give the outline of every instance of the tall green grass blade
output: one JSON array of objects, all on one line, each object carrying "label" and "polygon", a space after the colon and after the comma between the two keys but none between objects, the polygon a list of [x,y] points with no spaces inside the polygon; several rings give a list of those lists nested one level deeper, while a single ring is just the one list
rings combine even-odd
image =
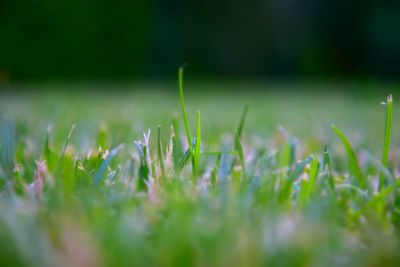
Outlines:
[{"label": "tall green grass blade", "polygon": [[158,148],[157,150],[158,154],[158,158],[160,166],[162,177],[164,180],[166,176],[165,173],[164,158],[162,149],[161,132],[161,127],[159,124],[158,128],[158,132],[157,130],[158,136],[158,143],[157,141]]},{"label": "tall green grass blade", "polygon": [[[384,143],[382,160],[382,164],[386,167],[387,167],[389,154],[390,141],[391,137],[392,119],[393,109],[393,104],[392,95],[387,96],[386,108],[387,106],[386,113],[385,128]],[[379,182],[379,186],[378,190],[381,191],[383,188],[385,181],[385,175],[382,173],[380,176]]]},{"label": "tall green grass blade", "polygon": [[189,148],[190,148],[191,153],[193,153],[192,139],[190,131],[189,124],[187,118],[184,100],[183,88],[184,68],[185,67],[180,67],[179,70],[179,94],[180,98],[181,108],[184,124],[185,130]]},{"label": "tall green grass blade", "polygon": [[335,125],[331,125],[332,129],[342,142],[345,148],[348,159],[349,168],[352,174],[356,180],[358,184],[362,189],[366,189],[367,185],[366,181],[363,177],[357,160],[356,155],[350,143],[347,138],[343,133],[342,131],[338,129]]},{"label": "tall green grass blade", "polygon": [[193,172],[195,175],[199,167],[201,150],[201,120],[200,111],[197,111],[197,123],[196,138],[194,150],[193,155]]}]

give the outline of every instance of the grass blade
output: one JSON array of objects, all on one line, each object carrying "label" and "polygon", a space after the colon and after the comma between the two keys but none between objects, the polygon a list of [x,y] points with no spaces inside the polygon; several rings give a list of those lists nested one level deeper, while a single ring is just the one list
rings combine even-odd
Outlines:
[{"label": "grass blade", "polygon": [[217,179],[218,171],[221,159],[221,158],[222,152],[218,153],[213,169],[211,173],[211,179],[210,177],[211,184],[214,188],[217,184]]},{"label": "grass blade", "polygon": [[236,130],[235,135],[235,150],[237,151],[239,158],[243,173],[243,178],[246,178],[246,171],[244,157],[243,149],[240,140],[239,134]]},{"label": "grass blade", "polygon": [[294,182],[303,172],[307,164],[308,164],[312,161],[314,157],[310,156],[305,159],[296,165],[293,171],[290,172],[287,179],[284,183],[279,195],[279,200],[282,202],[289,198],[291,191],[292,186]]},{"label": "grass blade", "polygon": [[[179,125],[178,114],[174,113],[173,116],[172,121],[171,132],[172,130],[171,135],[172,138],[172,132],[174,136],[173,136],[176,140],[176,144],[175,145],[176,151],[178,154],[178,155],[182,154],[181,142],[180,133],[180,129]],[[176,158],[179,159],[179,157]]]},{"label": "grass blade", "polygon": [[[239,143],[241,147],[241,143],[240,141],[242,134],[244,126],[248,111],[248,105],[246,105],[243,110],[242,114],[238,127],[235,132],[234,141],[234,149],[237,154],[238,150],[236,138],[238,137],[235,136],[238,136]],[[235,160],[233,160],[231,165],[230,168],[230,172],[232,172],[235,164]],[[245,170],[244,168],[243,171]]]},{"label": "grass blade", "polygon": [[164,158],[162,150],[161,133],[161,125],[159,125],[158,128],[158,150],[157,148],[158,153],[158,157],[160,165],[160,166],[162,177],[164,180],[166,176],[165,174],[164,159]]},{"label": "grass blade", "polygon": [[324,156],[323,167],[322,169],[325,174],[326,172],[327,181],[328,179],[328,184],[332,192],[336,191],[335,190],[335,186],[333,177],[332,173],[331,164],[330,152],[329,154],[328,146],[325,146],[324,151]]},{"label": "grass blade", "polygon": [[[382,160],[382,164],[386,167],[387,167],[389,154],[390,141],[391,137],[392,119],[393,109],[393,104],[392,95],[387,96],[386,108],[387,106],[386,113],[385,128],[384,143]],[[379,184],[379,189],[377,190],[381,191],[384,185],[385,180],[385,176],[383,173],[380,175]]]},{"label": "grass blade", "polygon": [[331,125],[332,129],[342,142],[345,148],[348,158],[348,162],[350,171],[357,181],[358,185],[363,189],[365,189],[367,185],[365,180],[362,175],[356,156],[356,155],[350,143],[347,138],[343,133],[342,131],[338,129],[335,125]]},{"label": "grass blade", "polygon": [[180,67],[179,70],[179,92],[181,107],[182,113],[185,129],[186,134],[188,143],[191,153],[193,153],[193,151],[192,140],[189,126],[186,113],[184,100],[183,89],[183,83],[184,71],[184,67]]},{"label": "grass blade", "polygon": [[47,166],[48,168],[51,172],[55,170],[55,164],[57,160],[57,157],[55,153],[51,150],[50,145],[50,135],[48,131],[46,133],[43,151],[44,157],[47,163]]},{"label": "grass blade", "polygon": [[64,144],[63,150],[61,156],[60,156],[57,169],[59,170],[61,164],[65,154],[73,132],[76,126],[74,123],[73,125],[72,125],[66,140]]},{"label": "grass blade", "polygon": [[297,140],[291,136],[290,135],[281,125],[278,129],[278,130],[282,136],[286,141],[283,145],[279,153],[279,161],[281,166],[284,167],[292,167],[295,162],[296,150],[297,144]]},{"label": "grass blade", "polygon": [[310,183],[309,186],[308,195],[310,196],[312,192],[316,181],[319,173],[319,166],[320,166],[318,158],[314,156],[314,157],[311,163],[310,170],[309,179]]},{"label": "grass blade", "polygon": [[190,154],[190,149],[187,149],[179,161],[179,169],[182,170],[188,161],[190,157],[191,153]]},{"label": "grass blade", "polygon": [[112,159],[116,157],[120,151],[124,148],[124,144],[121,144],[114,148],[113,148],[108,156],[102,163],[96,172],[93,178],[93,180],[95,184],[99,184],[102,180],[106,171],[112,160]]},{"label": "grass blade", "polygon": [[200,111],[197,111],[197,123],[196,138],[195,145],[193,153],[193,173],[195,174],[198,169],[200,161],[201,143],[201,120]]},{"label": "grass blade", "polygon": [[310,164],[311,165],[309,171],[308,178],[307,180],[303,179],[301,182],[301,188],[299,202],[299,206],[302,207],[306,204],[309,203],[314,187],[318,175],[319,169],[319,163],[318,158],[314,157],[313,158]]},{"label": "grass blade", "polygon": [[150,170],[148,165],[147,162],[147,148],[145,144],[139,141],[136,141],[135,144],[138,151],[139,156],[140,160],[139,175],[138,179],[137,186],[138,191],[146,191],[147,189],[147,183],[146,183],[149,177]]},{"label": "grass blade", "polygon": [[14,123],[8,120],[5,120],[1,126],[2,126],[1,133],[1,162],[0,162],[3,170],[7,176],[7,178],[10,178],[13,172],[14,166],[15,149],[16,141],[16,136]]},{"label": "grass blade", "polygon": [[239,137],[239,139],[241,138],[244,126],[248,111],[249,107],[250,106],[246,105],[243,110],[241,118],[237,131],[237,133]]}]

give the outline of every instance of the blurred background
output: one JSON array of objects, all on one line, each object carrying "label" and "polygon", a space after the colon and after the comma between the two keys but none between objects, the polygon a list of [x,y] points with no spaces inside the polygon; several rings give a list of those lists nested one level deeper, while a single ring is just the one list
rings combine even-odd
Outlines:
[{"label": "blurred background", "polygon": [[344,0],[307,1],[295,0],[184,0],[118,0],[0,0],[0,83],[57,80],[101,80],[176,79],[177,68],[185,63],[189,64],[191,77],[205,78],[280,79],[358,78],[397,79],[400,73],[400,1]]}]

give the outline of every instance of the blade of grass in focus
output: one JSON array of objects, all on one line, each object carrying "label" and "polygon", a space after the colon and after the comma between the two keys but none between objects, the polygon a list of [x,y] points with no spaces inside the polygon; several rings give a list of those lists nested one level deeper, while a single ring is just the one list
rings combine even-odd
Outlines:
[{"label": "blade of grass in focus", "polygon": [[[389,151],[391,135],[392,121],[393,108],[393,104],[392,95],[387,96],[386,109],[386,115],[385,126],[384,143],[382,159],[382,163],[386,168],[388,164]],[[380,191],[384,188],[385,176],[383,172],[380,176],[379,181],[379,186],[378,190]]]},{"label": "blade of grass in focus", "polygon": [[189,124],[187,118],[184,100],[183,88],[184,68],[185,67],[181,67],[179,70],[179,92],[180,100],[182,115],[184,123],[185,130],[188,144],[191,153],[193,153],[192,138],[191,136]]},{"label": "blade of grass in focus", "polygon": [[198,111],[197,114],[197,123],[196,138],[195,145],[193,153],[193,172],[194,176],[196,174],[199,167],[200,162],[201,146],[201,122],[200,111]]}]

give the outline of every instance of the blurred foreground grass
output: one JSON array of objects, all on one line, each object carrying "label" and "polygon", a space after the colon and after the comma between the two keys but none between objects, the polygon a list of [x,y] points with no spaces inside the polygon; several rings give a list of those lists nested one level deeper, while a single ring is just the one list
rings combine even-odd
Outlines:
[{"label": "blurred foreground grass", "polygon": [[[302,86],[290,85],[288,90],[272,86],[268,91],[254,90],[269,86],[261,84],[191,84],[193,91],[184,95],[192,134],[196,133],[196,109],[201,111],[201,154],[199,168],[193,176],[190,161],[184,155],[187,145],[177,90],[165,90],[162,86],[141,84],[134,91],[122,90],[102,92],[64,86],[63,90],[47,90],[13,93],[4,91],[0,97],[1,125],[0,218],[0,260],[3,266],[23,265],[38,266],[247,266],[265,265],[284,266],[395,266],[399,261],[400,192],[398,186],[399,127],[395,124],[400,115],[394,94],[394,120],[388,167],[381,164],[385,126],[385,107],[379,103],[386,99],[386,92],[364,93],[352,90],[350,85],[320,85],[334,88],[326,93],[316,90],[300,90]],[[356,153],[366,187],[359,184],[348,162],[348,156],[340,140],[331,129],[332,122],[345,133]],[[246,103],[249,107],[242,136],[235,144],[234,134]],[[377,181],[383,172],[386,182],[382,192],[377,189]],[[160,150],[157,135],[157,125],[161,125]],[[171,136],[171,124],[174,124],[176,144]],[[243,156],[231,152],[242,146]],[[150,129],[149,142],[142,135]],[[326,144],[331,160],[323,151]],[[73,124],[74,128],[69,140],[67,136]]]}]

